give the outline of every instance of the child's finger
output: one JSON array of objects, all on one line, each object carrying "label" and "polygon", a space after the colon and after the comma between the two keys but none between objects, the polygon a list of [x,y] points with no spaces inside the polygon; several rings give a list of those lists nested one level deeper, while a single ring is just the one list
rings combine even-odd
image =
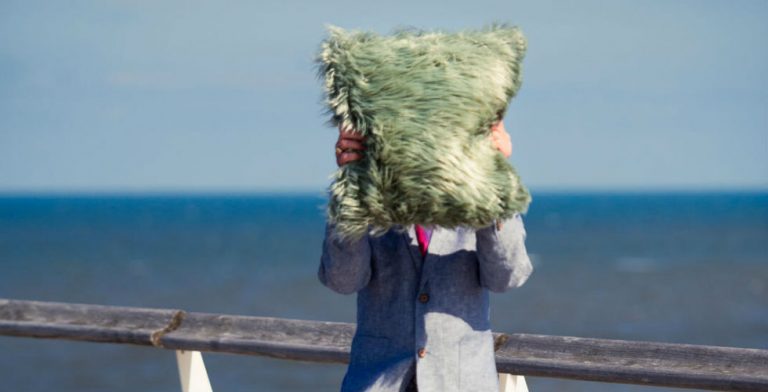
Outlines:
[{"label": "child's finger", "polygon": [[340,166],[347,164],[347,163],[359,160],[362,158],[362,154],[356,152],[346,151],[348,152],[343,152],[339,154],[337,154],[337,165]]},{"label": "child's finger", "polygon": [[361,133],[355,132],[352,128],[348,128],[342,129],[340,125],[339,130],[341,138],[346,139],[359,140],[361,141],[365,139],[365,138]]},{"label": "child's finger", "polygon": [[366,146],[362,143],[361,142],[356,140],[343,138],[338,141],[337,146],[343,150],[351,149],[352,150],[365,150]]}]

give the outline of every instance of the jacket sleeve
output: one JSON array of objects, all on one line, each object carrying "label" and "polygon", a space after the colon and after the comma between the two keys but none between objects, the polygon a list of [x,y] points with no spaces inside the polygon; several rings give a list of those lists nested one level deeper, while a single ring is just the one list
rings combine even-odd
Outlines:
[{"label": "jacket sleeve", "polygon": [[332,225],[326,223],[325,236],[322,251],[321,261],[318,272],[318,278],[324,285],[336,292],[343,294],[349,294],[359,291],[368,284],[371,276],[371,250],[368,234],[357,240],[340,240],[335,234]]},{"label": "jacket sleeve", "polygon": [[501,222],[501,229],[497,228],[495,224],[476,231],[477,251],[480,275],[480,284],[493,292],[503,292],[509,289],[521,286],[528,278],[532,272],[533,268],[527,253],[525,245],[526,232],[520,214],[515,214],[514,216]]}]

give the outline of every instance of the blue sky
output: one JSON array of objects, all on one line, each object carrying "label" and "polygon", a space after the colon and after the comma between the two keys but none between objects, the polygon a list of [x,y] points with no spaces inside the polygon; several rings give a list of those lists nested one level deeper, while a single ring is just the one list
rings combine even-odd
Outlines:
[{"label": "blue sky", "polygon": [[336,131],[325,124],[321,81],[316,78],[313,59],[325,34],[324,23],[388,33],[397,27],[410,26],[453,31],[499,21],[519,25],[529,40],[523,87],[511,105],[506,123],[514,142],[513,162],[527,185],[534,189],[625,190],[768,188],[768,23],[768,1],[585,1],[573,2],[459,1],[381,2],[347,1],[300,2],[282,1],[4,1],[0,2],[0,192],[181,191],[322,191],[335,167],[332,150]]}]

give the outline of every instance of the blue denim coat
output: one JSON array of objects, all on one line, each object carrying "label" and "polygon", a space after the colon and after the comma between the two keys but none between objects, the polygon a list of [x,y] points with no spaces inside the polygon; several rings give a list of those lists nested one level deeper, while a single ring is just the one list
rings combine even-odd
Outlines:
[{"label": "blue denim coat", "polygon": [[415,371],[419,392],[447,392],[468,391],[497,392],[499,388],[489,314],[489,291],[500,292],[522,285],[533,271],[524,243],[526,234],[520,214],[504,221],[499,230],[496,225],[477,230],[469,228],[445,229],[437,226],[433,232],[426,257],[421,255],[413,226],[393,228],[380,237],[366,236],[356,241],[340,241],[334,234],[332,225],[327,225],[318,277],[323,284],[341,294],[357,293],[357,328],[352,344],[350,362],[341,387],[342,392],[373,391],[403,391]]}]

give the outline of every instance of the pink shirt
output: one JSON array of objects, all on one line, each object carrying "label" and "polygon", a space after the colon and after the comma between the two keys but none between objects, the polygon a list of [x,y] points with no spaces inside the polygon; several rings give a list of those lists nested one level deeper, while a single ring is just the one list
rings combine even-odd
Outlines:
[{"label": "pink shirt", "polygon": [[426,255],[428,247],[431,237],[433,230],[432,228],[422,226],[417,224],[415,225],[415,229],[420,251],[423,257]]}]

